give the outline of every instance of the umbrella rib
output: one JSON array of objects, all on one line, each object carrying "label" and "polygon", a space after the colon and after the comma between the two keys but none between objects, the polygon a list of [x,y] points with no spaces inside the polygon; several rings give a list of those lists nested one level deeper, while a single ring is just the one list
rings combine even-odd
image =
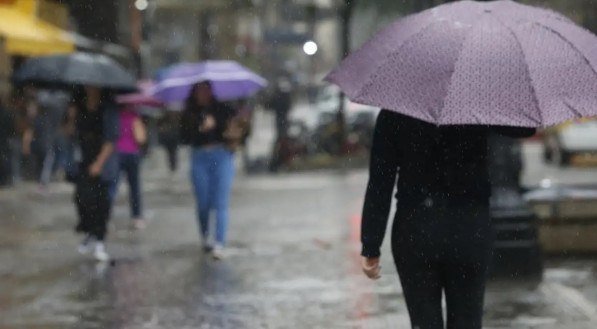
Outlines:
[{"label": "umbrella rib", "polygon": [[354,101],[358,103],[358,101],[364,94],[366,89],[370,87],[375,81],[375,79],[379,74],[379,73],[385,65],[390,59],[390,56],[399,53],[406,44],[420,35],[425,32],[436,24],[441,23],[436,21],[437,22],[432,22],[425,26],[415,33],[414,33],[409,37],[403,41],[401,45],[397,47],[397,49],[389,53],[381,64],[373,73],[368,76],[366,81],[359,90],[359,92],[354,96]]},{"label": "umbrella rib", "polygon": [[570,110],[573,112],[580,118],[584,117],[585,115],[581,114],[583,113],[581,112],[574,107],[566,100],[563,101],[563,102],[568,108]]},{"label": "umbrella rib", "polygon": [[[450,78],[448,82],[448,86],[445,95],[442,100],[442,104],[441,108],[437,110],[438,112],[436,118],[435,118],[438,125],[440,125],[442,122],[441,118],[443,111],[442,111],[445,107],[446,98],[450,95],[450,87],[452,84],[456,71],[458,63],[462,60],[462,56],[464,52],[466,43],[471,34],[470,30],[465,36],[462,42],[462,46],[454,64],[452,71],[450,74]],[[471,25],[471,29],[474,29],[475,25],[478,21],[478,20]]]},{"label": "umbrella rib", "polygon": [[[540,118],[539,124],[543,125],[544,121],[544,117],[539,105],[539,99],[538,94],[535,88],[529,65],[528,64],[527,57],[521,42],[516,33],[511,27],[506,24],[500,19],[494,15],[491,16],[496,19],[496,21],[502,25],[506,30],[510,32],[514,39],[524,59],[524,65],[526,69],[526,74],[529,80],[534,100],[537,105]],[[531,120],[535,121],[537,120],[529,115],[525,115]],[[523,114],[526,113],[522,110]]]},{"label": "umbrella rib", "polygon": [[[555,35],[560,39],[567,44],[578,54],[579,54],[583,61],[590,67],[596,78],[597,78],[597,71],[590,61],[582,51],[571,42],[564,37],[560,32],[553,28],[539,22],[534,21],[533,24],[550,32]],[[571,106],[564,100],[564,104],[576,115],[580,117],[586,116],[581,113],[576,109]]]},{"label": "umbrella rib", "polygon": [[591,62],[582,51],[571,42],[564,37],[560,32],[555,29],[540,22],[535,21],[532,23],[554,34],[563,41],[571,47],[574,51],[578,53],[591,69],[597,78],[597,71],[593,65],[592,66]]}]

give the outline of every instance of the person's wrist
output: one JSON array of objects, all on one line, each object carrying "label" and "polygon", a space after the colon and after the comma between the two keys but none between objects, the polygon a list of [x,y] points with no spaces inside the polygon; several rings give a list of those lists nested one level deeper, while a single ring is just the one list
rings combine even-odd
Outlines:
[{"label": "person's wrist", "polygon": [[373,269],[379,265],[380,258],[378,257],[363,257],[364,259],[364,263],[363,265],[364,269]]},{"label": "person's wrist", "polygon": [[380,257],[380,247],[374,244],[363,244],[362,247],[361,255],[364,257],[369,258],[375,258]]}]

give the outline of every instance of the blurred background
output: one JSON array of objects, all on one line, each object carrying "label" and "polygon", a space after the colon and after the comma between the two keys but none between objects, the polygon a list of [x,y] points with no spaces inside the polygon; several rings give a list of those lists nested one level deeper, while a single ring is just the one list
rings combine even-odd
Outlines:
[{"label": "blurred background", "polygon": [[[347,53],[364,43],[375,31],[397,18],[450,1],[409,0],[0,0],[0,191],[0,328],[385,328],[408,321],[399,285],[392,271],[389,248],[384,249],[385,276],[377,285],[362,278],[358,262],[360,213],[367,176],[368,155],[374,123],[379,109],[351,102],[321,80]],[[149,228],[141,233],[127,230],[126,192],[117,197],[111,225],[114,261],[104,266],[81,260],[74,252],[72,186],[66,182],[66,164],[60,161],[61,148],[56,146],[57,159],[44,172],[45,148],[56,148],[51,136],[65,127],[67,95],[13,84],[12,75],[30,58],[80,51],[104,54],[121,64],[141,82],[157,81],[172,64],[210,60],[235,60],[265,78],[269,85],[245,103],[250,129],[236,163],[239,176],[232,195],[231,260],[214,265],[199,254],[188,168],[188,150],[171,143],[173,131],[177,131],[181,103],[142,107],[139,111],[148,130],[148,142],[143,151],[142,176]],[[489,328],[595,328],[597,321],[597,149],[597,120],[586,119],[551,127],[524,141],[495,137],[491,140],[492,215],[498,236],[486,316]],[[597,0],[526,0],[521,2],[556,9],[593,32],[597,32]],[[28,139],[32,150],[22,149]]]}]

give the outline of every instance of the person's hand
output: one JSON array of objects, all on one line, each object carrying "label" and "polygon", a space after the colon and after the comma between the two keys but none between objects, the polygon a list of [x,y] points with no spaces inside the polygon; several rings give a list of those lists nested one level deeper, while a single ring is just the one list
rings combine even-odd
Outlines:
[{"label": "person's hand", "polygon": [[381,276],[380,271],[381,273],[380,258],[378,257],[374,257],[370,258],[366,257],[363,257],[362,261],[362,265],[363,271],[367,276],[369,278],[373,280],[378,280]]},{"label": "person's hand", "polygon": [[101,174],[102,168],[101,164],[97,163],[99,162],[95,162],[89,166],[89,175],[92,177],[97,177]]},{"label": "person's hand", "polygon": [[216,126],[216,122],[213,116],[211,115],[207,115],[203,121],[202,125],[199,127],[199,131],[203,133],[213,130]]}]

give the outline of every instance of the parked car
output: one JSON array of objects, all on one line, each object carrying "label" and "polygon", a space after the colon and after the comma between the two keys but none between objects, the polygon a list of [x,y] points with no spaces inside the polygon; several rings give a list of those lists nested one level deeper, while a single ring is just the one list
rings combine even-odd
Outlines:
[{"label": "parked car", "polygon": [[[329,85],[321,88],[316,100],[314,105],[319,113],[333,114],[337,112],[339,107],[339,96],[340,90],[335,86]],[[345,102],[344,106],[346,113],[346,118],[348,125],[355,121],[362,120],[363,116],[371,115],[375,119],[380,109],[372,106],[355,103],[345,98]]]},{"label": "parked car", "polygon": [[[315,137],[314,139],[324,152],[329,153],[338,152],[332,149],[338,146],[335,138],[335,124],[340,102],[339,95],[339,89],[334,86],[326,86],[321,88],[313,108],[316,112],[316,123],[314,131]],[[344,103],[346,125],[347,141],[348,145],[342,146],[349,149],[367,149],[370,147],[372,134],[374,127],[376,118],[380,110],[379,108],[355,103],[345,98]]]},{"label": "parked car", "polygon": [[546,130],[543,135],[544,153],[545,160],[554,164],[562,166],[569,165],[576,157],[583,156],[593,156],[597,155],[597,120],[596,118],[568,122]]}]

